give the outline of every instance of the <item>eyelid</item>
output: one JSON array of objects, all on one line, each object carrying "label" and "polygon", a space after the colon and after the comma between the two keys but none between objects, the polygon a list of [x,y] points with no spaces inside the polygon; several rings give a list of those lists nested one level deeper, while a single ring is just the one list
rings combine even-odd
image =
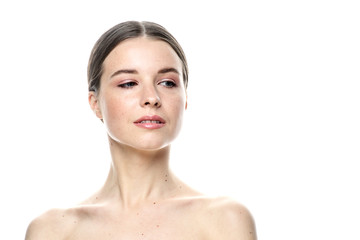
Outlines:
[{"label": "eyelid", "polygon": [[176,80],[169,78],[163,78],[165,79],[161,79],[158,83],[160,85],[167,82],[170,82],[174,85],[172,86],[164,86],[170,88],[178,86],[178,84]]},{"label": "eyelid", "polygon": [[118,81],[118,85],[126,83],[133,82],[138,83],[136,80],[132,79],[125,79]]},{"label": "eyelid", "polygon": [[126,80],[121,81],[118,83],[117,84],[118,87],[129,88],[134,86],[127,87],[124,85],[128,84],[131,84],[138,85],[138,82],[135,80],[130,79],[126,79]]},{"label": "eyelid", "polygon": [[178,82],[178,80],[170,77],[166,77],[168,78],[161,78],[159,81],[159,83],[166,81],[170,81],[175,83],[176,85]]}]

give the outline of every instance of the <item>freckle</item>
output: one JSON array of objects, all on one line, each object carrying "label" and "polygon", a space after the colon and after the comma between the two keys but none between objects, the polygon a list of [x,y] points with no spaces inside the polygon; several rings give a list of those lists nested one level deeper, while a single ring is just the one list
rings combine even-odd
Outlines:
[{"label": "freckle", "polygon": [[77,221],[74,221],[74,223],[77,223]]},{"label": "freckle", "polygon": [[164,181],[167,182],[167,179]]},{"label": "freckle", "polygon": [[250,232],[251,235],[253,232]]},{"label": "freckle", "polygon": [[136,214],[139,215],[139,213]]},{"label": "freckle", "polygon": [[153,202],[153,204],[156,204],[156,202]]},{"label": "freckle", "polygon": [[157,225],[157,228],[159,228],[159,225]]},{"label": "freckle", "polygon": [[64,215],[61,216],[64,217]]}]

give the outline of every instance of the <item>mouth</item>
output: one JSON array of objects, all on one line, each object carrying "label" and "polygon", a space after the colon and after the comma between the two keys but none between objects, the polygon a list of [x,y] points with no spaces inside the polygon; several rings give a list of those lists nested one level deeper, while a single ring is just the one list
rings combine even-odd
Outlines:
[{"label": "mouth", "polygon": [[161,124],[164,122],[153,120],[144,120],[137,123],[148,123],[157,124]]},{"label": "mouth", "polygon": [[155,115],[151,115],[153,116],[144,116],[134,122],[135,125],[142,128],[149,129],[157,129],[163,127],[165,124],[165,120],[159,116]]}]

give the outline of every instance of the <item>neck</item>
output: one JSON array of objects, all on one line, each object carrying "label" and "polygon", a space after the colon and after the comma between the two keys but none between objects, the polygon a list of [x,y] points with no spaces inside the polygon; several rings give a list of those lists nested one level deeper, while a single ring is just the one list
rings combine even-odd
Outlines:
[{"label": "neck", "polygon": [[123,207],[128,207],[140,204],[138,203],[149,201],[154,202],[157,200],[165,198],[165,196],[177,188],[176,178],[170,173],[169,166],[169,162],[170,146],[164,148],[159,150],[149,151],[143,151],[119,144],[110,139],[110,146],[112,159],[112,163],[109,174],[104,186],[101,191],[102,195],[119,200],[122,203]]}]

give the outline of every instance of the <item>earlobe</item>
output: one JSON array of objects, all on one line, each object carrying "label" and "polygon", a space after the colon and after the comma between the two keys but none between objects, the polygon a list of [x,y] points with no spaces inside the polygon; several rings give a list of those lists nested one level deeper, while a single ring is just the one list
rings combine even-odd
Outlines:
[{"label": "earlobe", "polygon": [[100,110],[98,98],[95,92],[94,91],[90,91],[88,97],[89,104],[91,108],[95,114],[99,119],[101,119],[103,118],[101,112],[101,108]]}]

